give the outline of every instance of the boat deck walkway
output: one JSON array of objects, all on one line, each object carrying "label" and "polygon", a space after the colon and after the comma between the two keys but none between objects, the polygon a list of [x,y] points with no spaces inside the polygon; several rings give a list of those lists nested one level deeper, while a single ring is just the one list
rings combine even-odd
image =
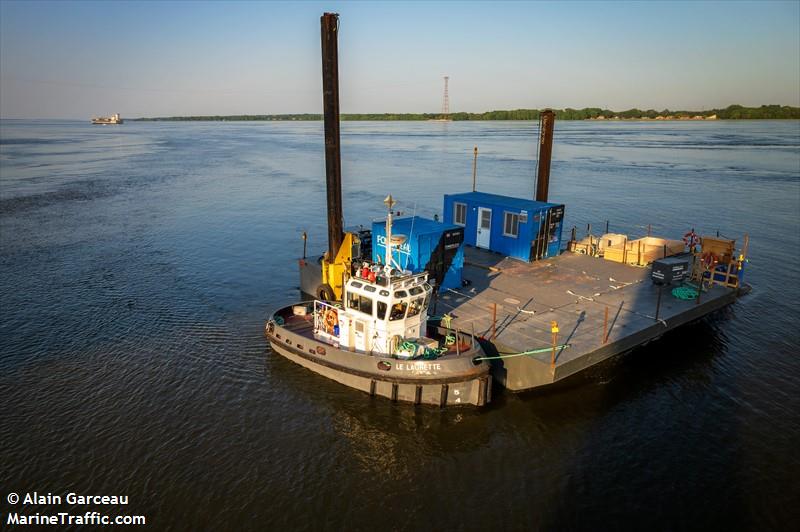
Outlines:
[{"label": "boat deck walkway", "polygon": [[[680,300],[671,295],[671,286],[663,286],[657,321],[656,314],[659,289],[650,279],[650,268],[635,267],[594,257],[566,252],[554,258],[528,263],[480,249],[466,247],[463,277],[471,282],[470,286],[442,293],[437,304],[436,313],[452,315],[452,327],[481,336],[492,341],[500,355],[519,353],[552,347],[551,322],[556,321],[559,328],[557,344],[569,344],[566,348],[556,349],[556,366],[551,366],[551,351],[521,356],[503,358],[495,376],[508,389],[519,391],[553,383],[610,357],[657,338],[667,331],[703,316],[733,302],[737,291],[716,285],[701,294],[700,302]],[[493,315],[496,304],[495,336],[492,340]]]}]

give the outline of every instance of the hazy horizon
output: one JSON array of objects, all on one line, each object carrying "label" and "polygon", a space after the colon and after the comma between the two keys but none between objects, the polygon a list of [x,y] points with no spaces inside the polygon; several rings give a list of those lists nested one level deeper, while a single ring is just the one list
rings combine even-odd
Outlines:
[{"label": "hazy horizon", "polygon": [[118,112],[124,117],[318,113],[322,111],[319,18],[326,10],[341,14],[339,53],[341,113],[433,113],[440,112],[444,75],[450,76],[450,111],[481,112],[501,109],[597,107],[617,111],[632,109],[707,110],[737,104],[752,107],[771,104],[800,106],[800,2],[587,3],[493,3],[223,2],[24,2],[0,0],[0,118],[81,118]]}]

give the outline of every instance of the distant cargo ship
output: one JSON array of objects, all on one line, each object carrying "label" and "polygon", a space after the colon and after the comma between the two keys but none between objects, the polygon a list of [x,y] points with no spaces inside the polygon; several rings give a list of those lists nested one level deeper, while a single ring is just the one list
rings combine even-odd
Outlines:
[{"label": "distant cargo ship", "polygon": [[98,117],[92,118],[92,124],[106,125],[115,124],[122,124],[123,120],[118,113],[117,113],[109,117]]}]

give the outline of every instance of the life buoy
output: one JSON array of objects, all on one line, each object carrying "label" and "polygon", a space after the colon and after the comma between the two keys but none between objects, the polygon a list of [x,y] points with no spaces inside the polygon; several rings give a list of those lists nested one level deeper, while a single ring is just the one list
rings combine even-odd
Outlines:
[{"label": "life buoy", "polygon": [[692,250],[699,242],[699,236],[692,230],[683,235],[683,239],[684,243]]},{"label": "life buoy", "polygon": [[701,257],[701,261],[705,268],[708,269],[717,262],[717,258],[714,253],[710,252],[704,252]]}]

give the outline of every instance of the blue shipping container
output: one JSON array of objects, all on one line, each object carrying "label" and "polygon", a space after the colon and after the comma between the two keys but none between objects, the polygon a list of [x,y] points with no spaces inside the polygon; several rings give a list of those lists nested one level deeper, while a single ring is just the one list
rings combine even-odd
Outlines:
[{"label": "blue shipping container", "polygon": [[[427,269],[434,283],[444,288],[456,288],[461,286],[464,259],[463,250],[464,228],[420,217],[395,218],[392,227],[392,235],[404,235],[407,239],[402,245],[393,247],[393,259],[401,268],[417,273]],[[373,222],[372,231],[372,260],[384,262],[386,252],[385,243],[385,221]]]},{"label": "blue shipping container", "polygon": [[459,194],[445,195],[443,209],[444,223],[464,227],[464,240],[466,244],[495,251],[504,255],[530,261],[556,256],[560,252],[564,210],[564,205],[478,192],[470,192]]}]

